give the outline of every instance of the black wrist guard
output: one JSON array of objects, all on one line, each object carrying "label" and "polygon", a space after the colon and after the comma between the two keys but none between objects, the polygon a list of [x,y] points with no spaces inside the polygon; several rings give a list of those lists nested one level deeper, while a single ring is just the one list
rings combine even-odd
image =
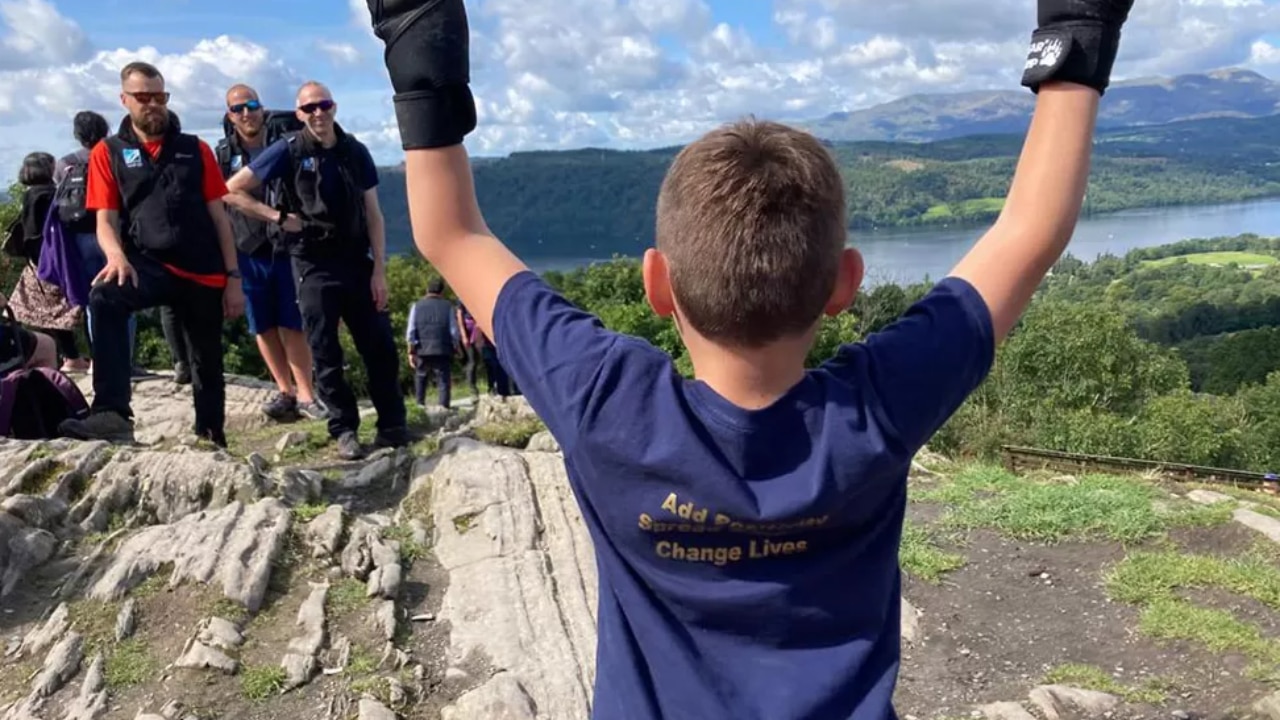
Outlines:
[{"label": "black wrist guard", "polygon": [[460,144],[466,135],[475,129],[477,121],[474,99],[468,85],[462,84],[427,90],[418,90],[394,94],[394,103],[403,149],[407,150],[445,147]]},{"label": "black wrist guard", "polygon": [[1119,45],[1120,28],[1094,21],[1074,21],[1054,24],[1038,29],[1033,33],[1021,83],[1036,93],[1043,83],[1055,81],[1076,83],[1093,88],[1102,95],[1108,86]]}]

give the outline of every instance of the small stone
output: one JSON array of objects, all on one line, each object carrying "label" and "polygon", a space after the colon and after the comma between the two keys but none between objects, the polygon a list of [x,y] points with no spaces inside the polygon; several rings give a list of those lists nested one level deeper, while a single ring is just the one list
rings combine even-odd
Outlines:
[{"label": "small stone", "polygon": [[411,620],[415,622],[427,622],[435,620],[435,615],[431,613],[424,613],[420,614],[412,615]]}]

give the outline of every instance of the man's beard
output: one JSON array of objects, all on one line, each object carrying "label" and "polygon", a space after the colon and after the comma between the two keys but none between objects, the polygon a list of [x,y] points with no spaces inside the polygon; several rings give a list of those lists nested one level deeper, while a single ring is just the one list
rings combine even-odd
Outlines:
[{"label": "man's beard", "polygon": [[156,114],[145,112],[139,114],[132,119],[139,130],[149,136],[158,136],[163,134],[168,128],[168,112],[166,111]]}]

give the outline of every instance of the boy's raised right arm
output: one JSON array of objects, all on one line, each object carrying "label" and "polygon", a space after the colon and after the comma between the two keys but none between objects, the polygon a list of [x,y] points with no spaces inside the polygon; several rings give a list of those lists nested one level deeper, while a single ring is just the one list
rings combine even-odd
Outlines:
[{"label": "boy's raised right arm", "polygon": [[1007,335],[1029,303],[1040,282],[1065,249],[1073,233],[1082,204],[1091,162],[1091,151],[1099,100],[1109,83],[1123,25],[1134,0],[1038,0],[1038,28],[1033,34],[1022,83],[1038,93],[1036,106],[1001,216],[950,273],[972,284],[989,308],[996,343]]}]

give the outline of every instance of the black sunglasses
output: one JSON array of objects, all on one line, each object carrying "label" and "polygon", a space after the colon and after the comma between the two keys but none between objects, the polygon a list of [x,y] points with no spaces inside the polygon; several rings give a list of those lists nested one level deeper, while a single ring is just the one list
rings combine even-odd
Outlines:
[{"label": "black sunglasses", "polygon": [[335,105],[334,100],[322,100],[320,101],[301,105],[297,108],[307,115],[314,114],[316,110],[320,110],[326,112],[332,109]]},{"label": "black sunglasses", "polygon": [[262,109],[261,103],[257,100],[249,100],[245,102],[232,105],[227,108],[232,114],[240,114],[247,110],[252,112]]}]

